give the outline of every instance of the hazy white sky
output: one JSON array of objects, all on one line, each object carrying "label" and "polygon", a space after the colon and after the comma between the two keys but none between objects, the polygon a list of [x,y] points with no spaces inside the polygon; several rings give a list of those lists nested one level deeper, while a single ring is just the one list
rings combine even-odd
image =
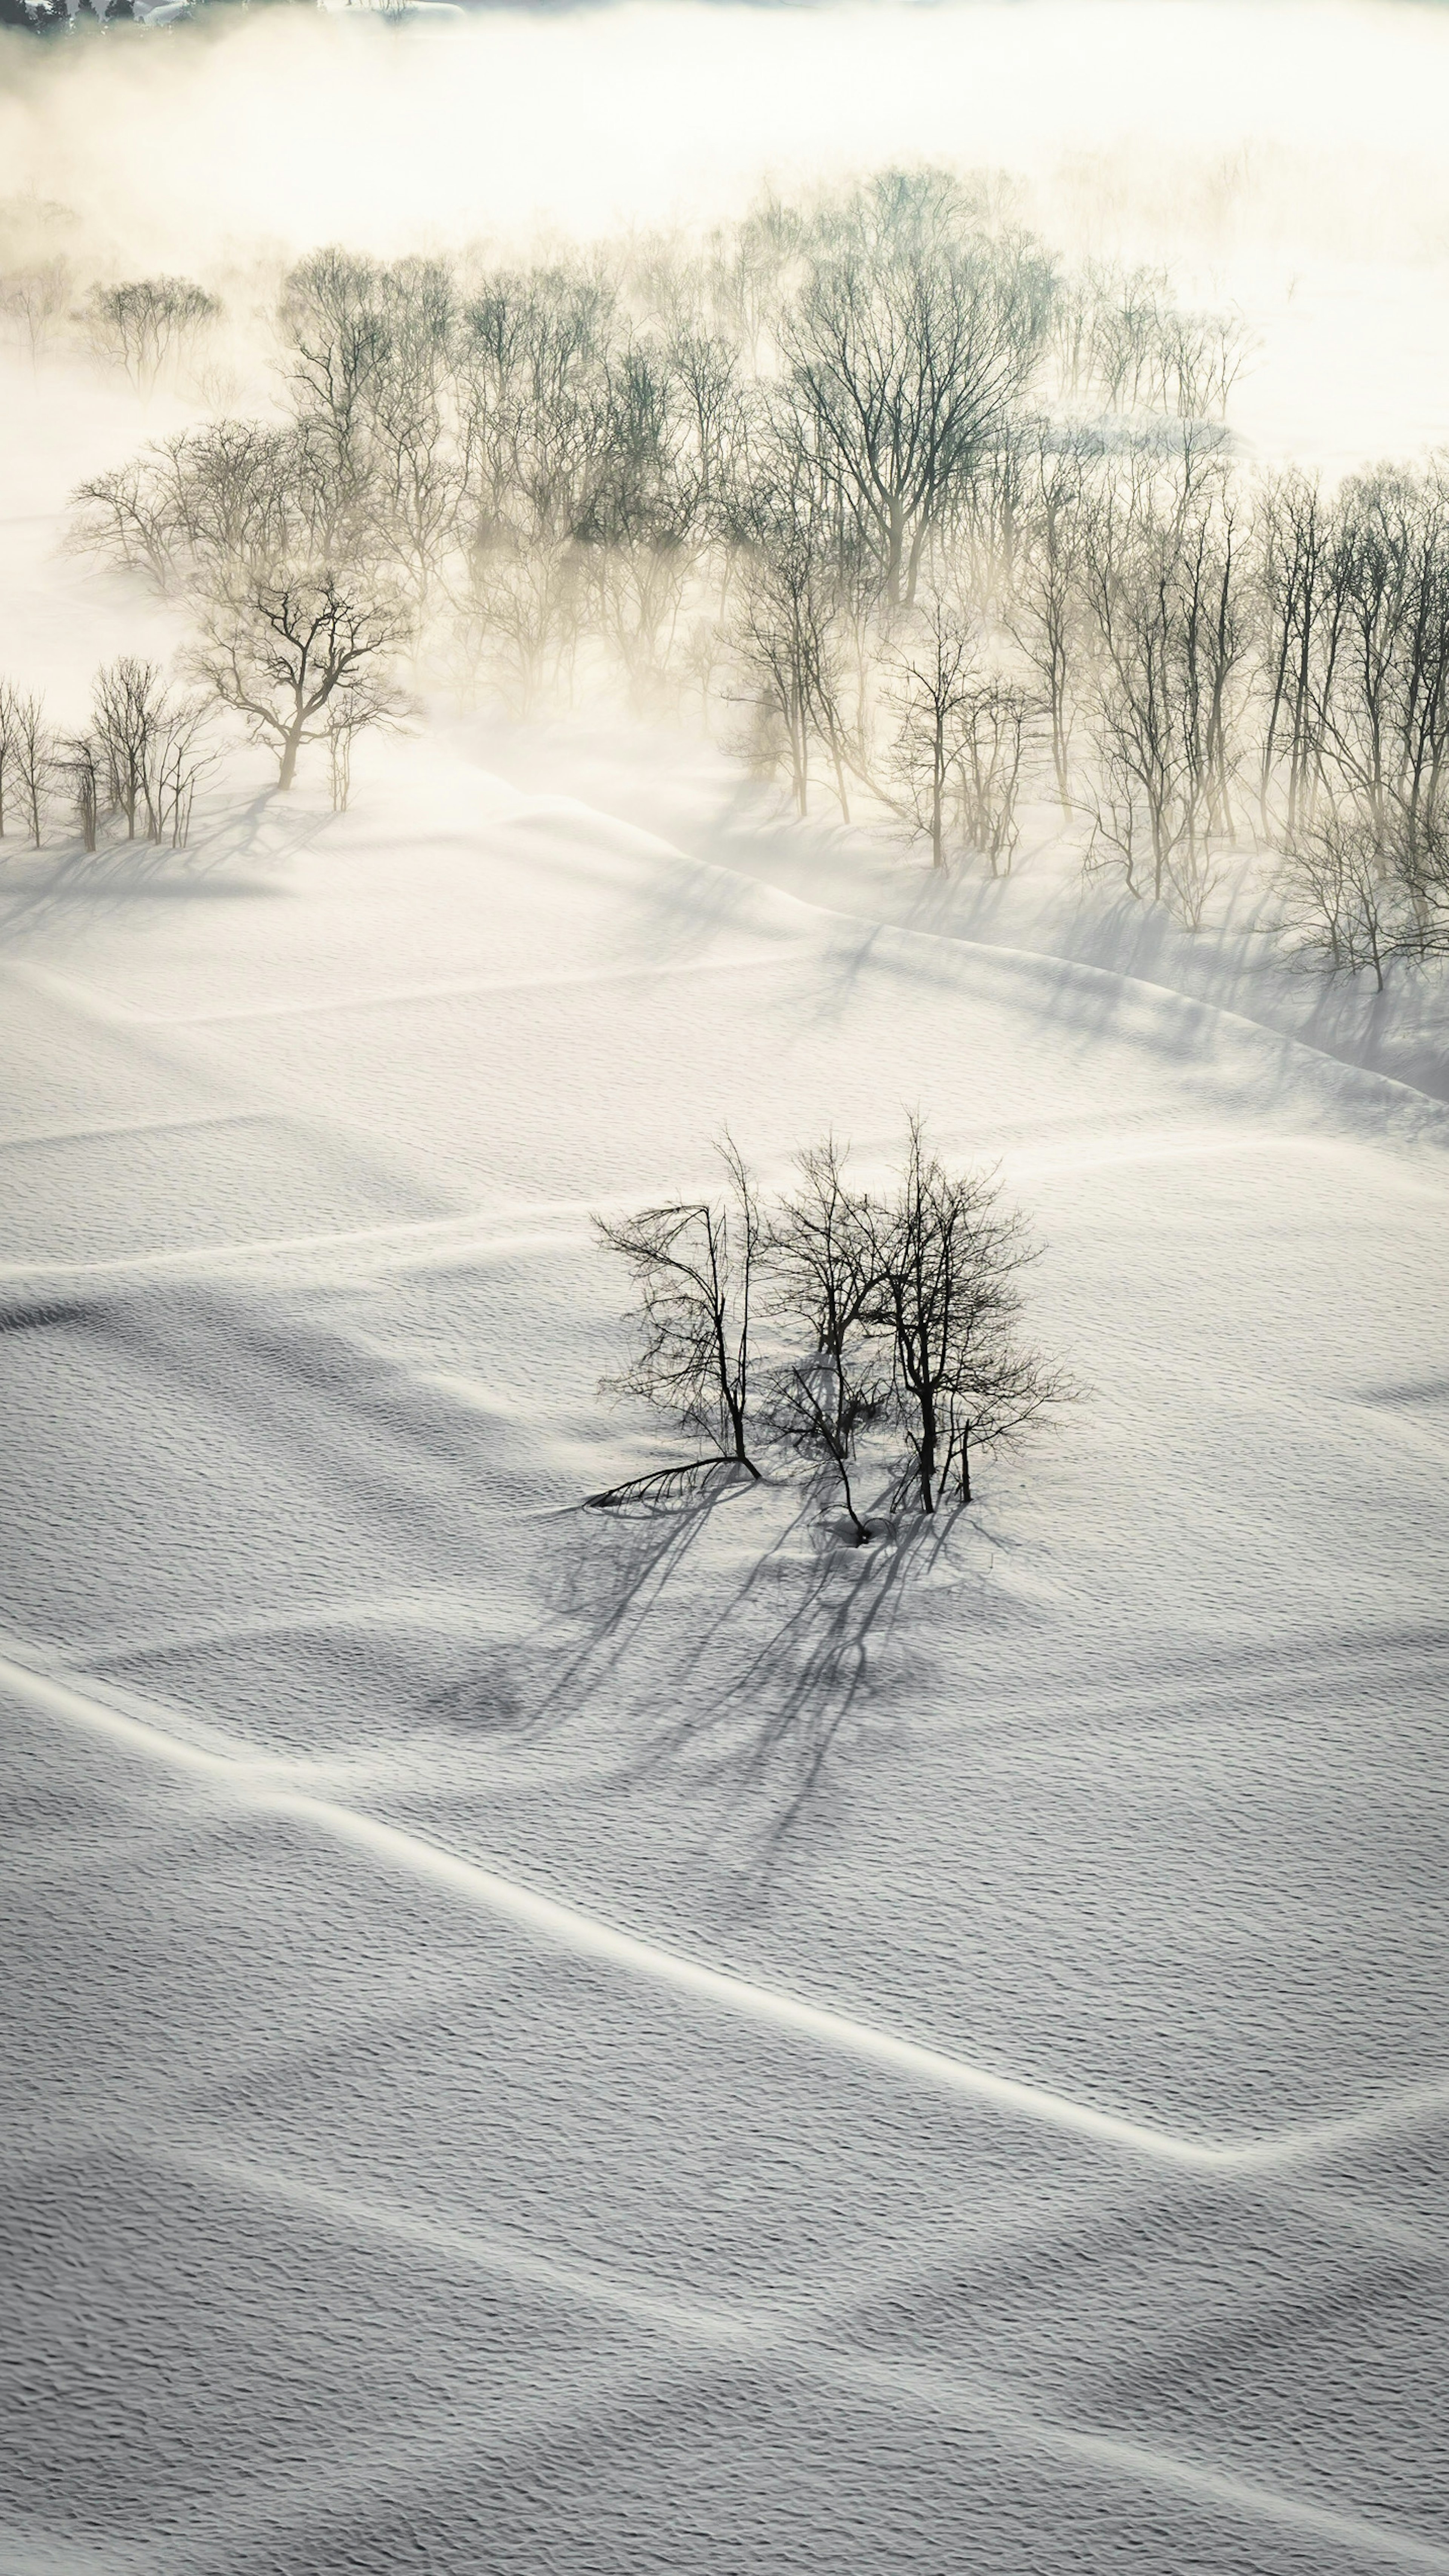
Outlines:
[{"label": "hazy white sky", "polygon": [[59,61],[10,47],[0,69],[0,160],[10,191],[58,197],[122,230],[149,256],[203,258],[266,233],[289,246],[337,234],[381,249],[521,225],[539,212],[573,229],[728,210],[758,180],[913,155],[1041,171],[1068,153],[1100,154],[1113,189],[1254,144],[1369,157],[1363,218],[1440,158],[1449,100],[1449,17],[1386,0],[977,0],[767,9],[629,0],[621,6],[534,15],[519,11],[404,30],[298,10],[239,19],[212,41],[164,36]]}]

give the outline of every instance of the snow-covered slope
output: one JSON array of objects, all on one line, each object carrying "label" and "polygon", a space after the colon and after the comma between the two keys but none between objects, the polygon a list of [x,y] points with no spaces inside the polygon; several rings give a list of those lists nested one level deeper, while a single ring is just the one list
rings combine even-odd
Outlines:
[{"label": "snow-covered slope", "polygon": [[[1444,2049],[1445,1137],[1439,1100],[1163,981],[970,937],[968,923],[870,917],[868,866],[783,889],[719,861],[723,829],[663,837],[608,801],[537,791],[499,744],[418,742],[378,757],[347,818],[257,794],[207,864],[69,893],[15,861],[3,965],[3,1598],[13,2015],[5,2566],[19,2570],[458,2571],[1304,2570],[1449,2565],[1438,2452],[1446,2326],[1449,2068]],[[771,1180],[827,1125],[881,1161],[916,1106],[951,1151],[997,1158],[1046,1237],[1032,1323],[1091,1390],[1053,1441],[990,1475],[969,1517],[855,1554],[785,1487],[617,1524],[573,1506],[639,1453],[642,1427],[594,1392],[618,1348],[620,1288],[586,1214],[702,1181],[724,1121]]]}]

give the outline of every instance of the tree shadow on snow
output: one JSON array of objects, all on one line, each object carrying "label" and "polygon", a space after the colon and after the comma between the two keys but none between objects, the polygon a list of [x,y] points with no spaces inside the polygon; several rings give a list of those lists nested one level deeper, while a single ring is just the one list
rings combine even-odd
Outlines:
[{"label": "tree shadow on snow", "polygon": [[691,1754],[750,1807],[760,1824],[762,1866],[768,1866],[822,1788],[831,1755],[853,1722],[879,1722],[906,1680],[898,1632],[914,1588],[935,1566],[956,1522],[958,1512],[875,1520],[871,1543],[854,1546],[842,1519],[820,1513],[818,1497],[810,1497],[779,1542],[746,1571],[687,1656],[679,1679],[691,1699],[656,1736],[639,1767]]},{"label": "tree shadow on snow", "polygon": [[[590,1700],[607,1695],[643,1725],[644,1741],[623,1756],[615,1776],[624,1787],[676,1766],[724,1791],[746,1830],[758,1831],[764,1869],[820,1791],[832,1752],[852,1723],[879,1720],[903,1684],[899,1627],[914,1588],[934,1568],[960,1515],[878,1517],[870,1544],[854,1546],[843,1521],[808,1491],[784,1528],[717,1579],[696,1561],[704,1544],[763,1489],[733,1479],[683,1499],[635,1504],[590,1526],[555,1574],[557,1607],[584,1634],[520,1722],[526,1730],[564,1722]],[[686,1574],[694,1577],[692,1593],[681,1601],[677,1589]],[[748,1542],[747,1527],[728,1534]]]}]

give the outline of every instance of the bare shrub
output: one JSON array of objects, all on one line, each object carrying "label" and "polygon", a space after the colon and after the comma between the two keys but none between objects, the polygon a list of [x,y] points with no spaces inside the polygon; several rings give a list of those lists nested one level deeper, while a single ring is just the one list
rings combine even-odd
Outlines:
[{"label": "bare shrub", "polygon": [[725,1176],[724,1192],[715,1200],[667,1203],[618,1220],[595,1220],[599,1240],[626,1263],[636,1290],[638,1347],[627,1369],[609,1384],[609,1392],[637,1395],[685,1434],[711,1444],[702,1455],[652,1471],[588,1499],[598,1508],[676,1484],[726,1464],[739,1465],[756,1481],[760,1473],[750,1453],[750,1411],[753,1388],[754,1303],[764,1235],[755,1184],[734,1142],[726,1135],[718,1149]]}]

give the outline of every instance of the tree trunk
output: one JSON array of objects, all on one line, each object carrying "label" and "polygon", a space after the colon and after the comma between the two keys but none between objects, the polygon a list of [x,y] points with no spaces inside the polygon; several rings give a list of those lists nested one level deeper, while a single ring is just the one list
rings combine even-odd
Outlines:
[{"label": "tree trunk", "polygon": [[280,755],[279,774],[279,788],[284,791],[289,790],[293,784],[300,746],[300,734],[291,731],[284,739]]}]

